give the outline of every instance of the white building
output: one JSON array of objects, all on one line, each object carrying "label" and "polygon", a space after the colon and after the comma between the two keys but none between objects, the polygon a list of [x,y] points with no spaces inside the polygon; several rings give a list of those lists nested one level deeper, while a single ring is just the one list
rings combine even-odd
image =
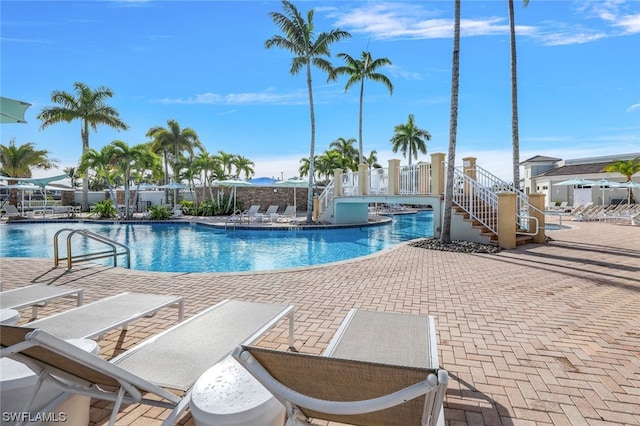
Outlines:
[{"label": "white building", "polygon": [[[546,194],[546,206],[552,206],[558,203],[566,201],[571,206],[592,202],[597,205],[602,204],[606,205],[617,204],[627,199],[628,190],[624,188],[615,188],[607,186],[591,185],[558,185],[562,182],[577,178],[593,181],[604,179],[615,182],[626,182],[626,177],[616,173],[608,173],[604,171],[604,167],[618,160],[630,160],[640,156],[640,152],[625,154],[566,160],[543,156],[535,156],[520,163],[524,170],[524,193],[537,193]],[[640,176],[636,175],[631,179],[635,182],[640,182]],[[634,199],[638,200],[637,192]]]}]

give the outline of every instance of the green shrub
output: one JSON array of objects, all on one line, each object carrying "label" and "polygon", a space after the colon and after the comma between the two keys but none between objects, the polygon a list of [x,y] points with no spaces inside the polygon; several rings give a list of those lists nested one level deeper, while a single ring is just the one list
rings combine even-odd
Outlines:
[{"label": "green shrub", "polygon": [[172,211],[168,208],[164,206],[156,205],[149,208],[150,213],[149,218],[153,220],[165,220],[169,219],[173,216]]},{"label": "green shrub", "polygon": [[93,211],[91,212],[90,217],[96,216],[99,218],[113,218],[117,217],[117,211],[111,200],[104,200],[106,201],[96,203]]}]

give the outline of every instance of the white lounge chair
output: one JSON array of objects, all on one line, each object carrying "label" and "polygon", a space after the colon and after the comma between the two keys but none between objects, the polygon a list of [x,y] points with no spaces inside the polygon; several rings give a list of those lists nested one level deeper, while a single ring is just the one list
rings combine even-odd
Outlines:
[{"label": "white lounge chair", "polygon": [[166,307],[174,307],[178,309],[178,320],[182,322],[184,313],[183,298],[179,296],[133,293],[123,293],[103,299],[44,318],[25,324],[31,328],[39,328],[62,339],[95,338],[100,339],[105,333],[121,327],[126,330],[127,325],[142,318],[151,316]]},{"label": "white lounge chair", "polygon": [[3,208],[4,212],[3,216],[12,217],[16,217],[21,216],[20,211],[14,206],[10,204],[6,203]]},{"label": "white lounge chair", "polygon": [[255,222],[260,222],[271,221],[271,219],[272,215],[276,214],[279,207],[278,205],[270,205],[264,213],[256,213],[254,217]]},{"label": "white lounge chair", "polygon": [[19,309],[27,307],[32,307],[32,319],[37,318],[37,311],[39,307],[43,307],[49,302],[57,298],[70,297],[75,298],[77,302],[77,306],[83,305],[83,290],[81,289],[56,286],[33,285],[6,291],[0,292],[0,309]]},{"label": "white lounge chair", "polygon": [[238,346],[231,355],[242,365],[287,408],[287,426],[302,425],[310,418],[350,424],[371,425],[429,425],[444,424],[442,405],[448,381],[448,372],[438,366],[434,320],[431,316],[410,315],[352,310],[343,323],[323,356],[285,352],[245,346]]},{"label": "white lounge chair", "polygon": [[39,412],[45,414],[70,395],[81,394],[114,403],[109,425],[114,425],[122,404],[139,403],[173,409],[172,413],[165,419],[164,424],[173,424],[188,406],[192,386],[205,371],[227,356],[235,346],[241,343],[251,344],[284,318],[289,317],[289,343],[293,346],[293,306],[234,301],[226,300],[208,309],[129,350],[109,362],[83,351],[43,330],[23,327],[0,326],[0,356],[14,359],[25,364],[40,374],[41,380],[57,383],[64,393]]},{"label": "white lounge chair", "polygon": [[277,220],[279,222],[288,222],[296,218],[296,206],[288,205],[285,210],[282,214],[278,215]]},{"label": "white lounge chair", "polygon": [[240,217],[240,221],[242,222],[243,220],[247,222],[251,222],[260,209],[260,205],[251,205],[249,209],[243,211]]}]

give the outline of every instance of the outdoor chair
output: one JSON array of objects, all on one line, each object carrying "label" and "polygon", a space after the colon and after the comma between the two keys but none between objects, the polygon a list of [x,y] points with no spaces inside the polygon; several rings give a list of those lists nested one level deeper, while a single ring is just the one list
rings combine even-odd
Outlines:
[{"label": "outdoor chair", "polygon": [[250,208],[242,212],[240,216],[240,223],[244,220],[249,223],[249,222],[253,221],[255,216],[258,212],[260,208],[260,205],[251,205]]},{"label": "outdoor chair", "polygon": [[283,213],[278,215],[276,220],[278,221],[276,222],[288,222],[296,218],[296,206],[288,205]]},{"label": "outdoor chair", "polygon": [[43,329],[49,333],[63,339],[95,338],[100,339],[108,332],[121,327],[126,330],[128,324],[145,317],[152,316],[165,307],[174,307],[178,309],[178,320],[182,322],[184,313],[183,298],[179,296],[135,293],[122,293],[115,296],[106,298],[44,318],[26,324],[27,327]]},{"label": "outdoor chair", "polygon": [[[110,361],[88,353],[45,331],[28,327],[0,326],[0,357],[8,357],[25,364],[40,375],[41,380],[56,383],[61,390],[61,395],[38,412],[43,415],[49,412],[69,396],[79,394],[114,403],[109,424],[114,426],[121,404],[139,403],[173,410],[163,424],[173,424],[188,406],[193,385],[202,374],[229,354],[236,345],[253,343],[285,317],[289,317],[289,344],[293,346],[293,306],[225,300],[130,349]],[[31,417],[36,417],[38,413],[31,413]]]},{"label": "outdoor chair", "polygon": [[304,425],[310,418],[341,423],[375,426],[380,425],[429,425],[444,424],[442,405],[448,381],[448,372],[438,366],[434,319],[430,316],[360,311],[353,309],[343,322],[323,356],[278,351],[244,345],[236,348],[231,355],[243,366],[287,408],[286,426]]},{"label": "outdoor chair", "polygon": [[21,216],[20,212],[16,207],[8,203],[3,206],[4,214],[1,216],[12,217],[16,217]]},{"label": "outdoor chair", "polygon": [[276,214],[279,207],[278,205],[270,205],[264,213],[257,213],[255,214],[254,219],[256,222],[260,222],[271,221],[272,214]]},{"label": "outdoor chair", "polygon": [[37,318],[38,308],[46,306],[47,303],[57,298],[70,297],[75,298],[77,302],[77,306],[83,305],[83,289],[69,288],[58,286],[32,285],[11,290],[0,292],[0,309],[19,309],[27,307],[32,307],[32,320]]}]

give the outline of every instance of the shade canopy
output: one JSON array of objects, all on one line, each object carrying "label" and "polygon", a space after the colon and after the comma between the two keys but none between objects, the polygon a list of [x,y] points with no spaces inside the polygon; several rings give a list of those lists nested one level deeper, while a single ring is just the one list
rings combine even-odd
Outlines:
[{"label": "shade canopy", "polygon": [[596,181],[588,180],[576,177],[576,178],[561,182],[557,183],[554,183],[554,185],[561,185],[580,186],[592,186],[597,184],[597,182]]},{"label": "shade canopy", "polygon": [[308,182],[307,180],[293,178],[283,181],[279,181],[275,184],[279,186],[292,187],[294,188],[294,205],[296,213],[297,213],[297,209],[296,188],[299,187],[304,187],[308,186]]},{"label": "shade canopy", "polygon": [[0,97],[0,123],[26,123],[24,115],[26,110],[31,104],[25,102],[4,97]]},{"label": "shade canopy", "polygon": [[248,186],[252,185],[250,182],[241,180],[228,179],[226,180],[217,181],[217,184],[221,186],[230,186],[234,187],[239,186]]}]

